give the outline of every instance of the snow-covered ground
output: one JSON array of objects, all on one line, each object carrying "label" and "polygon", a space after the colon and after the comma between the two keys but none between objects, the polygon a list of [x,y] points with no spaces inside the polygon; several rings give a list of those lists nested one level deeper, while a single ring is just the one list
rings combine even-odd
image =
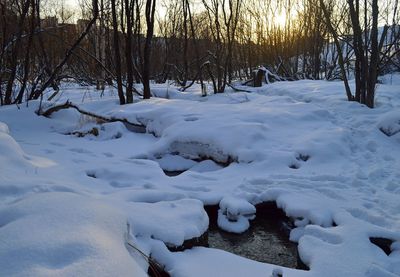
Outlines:
[{"label": "snow-covered ground", "polygon": [[[119,118],[146,126],[147,134],[132,133],[120,122],[102,124],[72,109],[59,111],[48,118],[35,115],[39,102],[30,102],[28,107],[0,107],[0,276],[146,276],[147,263],[144,257],[128,243],[161,262],[172,276],[267,276],[281,272],[286,276],[400,276],[400,76],[386,76],[377,93],[377,107],[373,109],[346,101],[342,83],[318,81],[279,82],[256,89],[252,93],[232,92],[201,98],[198,86],[182,94],[172,86],[154,85],[153,90],[159,97],[119,107],[115,92],[107,90],[101,99],[97,91],[66,85],[57,103],[63,103],[68,99],[83,110],[109,117]],[[179,246],[186,240],[199,236],[207,230],[208,218],[203,208],[203,204],[220,204],[218,223],[221,228],[233,232],[242,232],[248,228],[255,213],[255,204],[273,200],[287,215],[296,219],[296,227],[289,236],[297,242],[301,259],[310,267],[310,271],[296,270],[249,260],[217,249],[198,247],[182,252],[169,252],[166,246]],[[380,248],[370,242],[369,237],[381,237],[394,241],[390,255],[386,255]],[[79,137],[67,134],[77,131],[86,132],[97,128],[98,136],[90,135]],[[163,169],[167,171],[186,171],[175,177],[165,176]]]}]

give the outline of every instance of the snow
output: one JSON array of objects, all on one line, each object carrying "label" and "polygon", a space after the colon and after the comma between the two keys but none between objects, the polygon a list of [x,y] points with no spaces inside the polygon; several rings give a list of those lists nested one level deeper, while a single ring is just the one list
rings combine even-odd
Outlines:
[{"label": "snow", "polygon": [[188,240],[195,237],[199,237],[207,230],[208,224],[208,218],[203,208],[202,202],[192,199],[182,199],[174,201],[162,201],[154,203],[135,203],[127,204],[125,208],[129,214],[129,220],[134,228],[134,234],[141,237],[145,236],[160,240],[164,242],[169,246],[179,246],[183,244],[184,240]]},{"label": "snow", "polygon": [[235,233],[241,233],[247,230],[250,225],[249,220],[255,218],[256,208],[252,204],[241,198],[233,197],[229,196],[224,198],[219,202],[218,225],[219,227],[227,231]]},{"label": "snow", "polygon": [[[385,115],[378,124],[379,129],[385,134],[388,136],[394,136],[400,133],[400,112],[398,111],[394,111],[396,112],[391,112]],[[396,137],[399,138],[399,136]]]},{"label": "snow", "polygon": [[[130,257],[124,245],[124,234],[126,230],[126,223],[119,211],[106,204],[102,201],[98,201],[72,193],[48,192],[50,193],[39,193],[10,205],[1,210],[0,235],[1,239],[0,256],[1,276],[52,276],[56,275],[69,276],[87,275],[106,276],[116,275],[121,276],[147,276],[134,260]],[[66,205],[71,202],[75,205]]]},{"label": "snow", "polygon": [[205,172],[216,171],[221,169],[224,168],[211,160],[205,160],[198,163],[192,167],[191,166],[190,171],[198,172],[201,173]]},{"label": "snow", "polygon": [[187,170],[197,164],[196,163],[196,162],[192,160],[183,158],[182,156],[176,155],[172,155],[168,154],[166,155],[165,155],[161,158],[157,159],[157,161],[162,169],[168,171],[183,171]]},{"label": "snow", "polygon": [[[53,114],[50,118],[39,117],[34,113],[40,104],[34,101],[18,109],[14,106],[0,107],[0,276],[146,276],[147,262],[128,242],[154,258],[173,276],[276,276],[281,273],[285,276],[400,276],[400,141],[399,137],[400,75],[384,77],[377,91],[377,106],[374,110],[346,100],[342,83],[319,81],[278,82],[258,88],[248,88],[252,93],[232,92],[201,97],[200,87],[196,85],[183,93],[169,84],[153,85],[153,91],[160,97],[119,107],[114,90],[106,90],[104,98],[91,88],[83,89],[73,85],[64,86],[56,103],[64,103],[67,99],[85,110],[104,116],[123,119],[146,126],[147,134],[132,133],[121,122],[103,123],[72,110],[64,110]],[[179,246],[186,240],[201,236],[207,229],[209,221],[202,205],[219,205],[218,226],[224,230],[240,233],[248,229],[256,213],[255,204],[273,200],[286,214],[294,219],[295,226],[289,237],[297,243],[301,259],[310,267],[310,272],[252,261],[217,249],[198,247],[182,252],[171,253],[166,247]],[[370,236],[393,240],[390,256],[369,241]],[[176,177],[167,177],[163,171],[185,171]]]}]

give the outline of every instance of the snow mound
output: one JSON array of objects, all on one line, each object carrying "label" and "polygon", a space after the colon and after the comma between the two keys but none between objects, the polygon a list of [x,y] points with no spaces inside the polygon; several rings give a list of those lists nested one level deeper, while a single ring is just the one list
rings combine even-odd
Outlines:
[{"label": "snow mound", "polygon": [[160,240],[170,246],[181,246],[185,240],[199,237],[205,233],[209,225],[208,216],[204,210],[202,201],[191,199],[182,199],[174,201],[164,201],[153,203],[133,203],[127,204],[126,209],[129,214],[129,220],[134,228],[134,235],[140,237],[149,237]]},{"label": "snow mound", "polygon": [[24,152],[20,146],[9,133],[9,130],[7,125],[1,122],[0,123],[0,164],[4,172],[11,171],[18,171],[22,172],[27,171],[31,171],[37,168],[50,167],[56,164],[54,162],[48,159],[40,157],[28,155]]},{"label": "snow mound", "polygon": [[[163,172],[159,166],[157,162],[149,160],[139,159],[129,159],[129,163],[116,167],[106,168],[108,167],[101,167],[93,168],[86,170],[87,176],[91,177],[107,182],[111,187],[118,188],[122,188],[139,186],[143,186],[164,177],[165,176]],[[135,167],[135,170],[132,170],[132,167]]]},{"label": "snow mound", "polygon": [[0,122],[0,164],[4,165],[3,169],[8,168],[23,168],[31,166],[26,157],[27,157],[19,145],[9,134],[9,130],[6,124]]},{"label": "snow mound", "polygon": [[9,134],[9,129],[8,127],[5,123],[1,122],[0,123],[0,133],[4,133]]},{"label": "snow mound", "polygon": [[181,156],[177,155],[172,155],[168,154],[156,160],[160,165],[160,166],[163,170],[170,171],[184,171],[192,167],[197,164],[194,160],[186,159]]},{"label": "snow mound", "polygon": [[244,199],[229,196],[223,198],[219,204],[220,208],[218,212],[218,226],[223,229],[229,232],[237,233],[241,233],[247,230],[250,224],[248,220],[254,219],[256,211],[255,207]]},{"label": "snow mound", "polygon": [[148,276],[130,255],[125,246],[125,234],[127,230],[127,224],[126,217],[117,210],[106,203],[83,196],[70,193],[44,193],[31,196],[1,209],[0,214],[0,276],[142,276]]},{"label": "snow mound", "polygon": [[190,171],[202,173],[206,172],[210,172],[219,170],[223,168],[222,166],[218,164],[211,160],[204,160],[190,168]]},{"label": "snow mound", "polygon": [[378,127],[383,133],[389,137],[394,136],[399,133],[400,133],[400,114],[399,110],[394,112],[390,112],[386,114],[385,115],[381,120],[378,125]]}]

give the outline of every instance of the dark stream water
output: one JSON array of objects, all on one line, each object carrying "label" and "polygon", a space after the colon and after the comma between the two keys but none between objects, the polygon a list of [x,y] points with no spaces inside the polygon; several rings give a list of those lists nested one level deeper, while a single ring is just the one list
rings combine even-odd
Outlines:
[{"label": "dark stream water", "polygon": [[223,231],[217,225],[217,216],[218,206],[213,206],[205,207],[210,219],[210,223],[208,237],[208,242],[210,247],[221,249],[256,261],[278,265],[293,268],[298,268],[305,269],[304,266],[298,258],[297,244],[289,241],[288,236],[290,229],[290,225],[289,220],[282,211],[276,207],[275,203],[264,203],[257,206],[256,218],[250,222],[251,227],[245,232],[240,234],[236,234]]},{"label": "dark stream water", "polygon": [[[237,234],[226,232],[220,229],[217,224],[218,206],[204,206],[210,220],[208,233],[199,238],[185,242],[183,246],[175,249],[169,249],[172,251],[179,251],[196,246],[207,246],[207,234],[208,236],[208,247],[217,248],[246,258],[265,263],[268,263],[291,268],[309,270],[307,266],[298,258],[297,243],[295,243],[288,240],[290,231],[293,226],[290,220],[281,209],[277,208],[275,202],[266,202],[256,206],[256,218],[250,222],[250,228],[243,233]],[[153,265],[149,270],[149,276],[161,276],[166,277],[170,275],[160,267],[159,269]]]}]

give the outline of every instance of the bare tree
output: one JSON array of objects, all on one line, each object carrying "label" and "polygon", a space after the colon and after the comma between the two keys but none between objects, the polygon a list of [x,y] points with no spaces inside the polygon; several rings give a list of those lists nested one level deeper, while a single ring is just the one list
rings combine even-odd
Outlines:
[{"label": "bare tree", "polygon": [[125,104],[126,102],[123,90],[122,78],[121,59],[120,49],[119,42],[119,35],[118,26],[117,15],[116,0],[111,0],[112,14],[113,36],[114,46],[113,44],[114,53],[115,65],[116,71],[117,85],[119,100],[121,105]]},{"label": "bare tree", "polygon": [[11,62],[9,70],[10,72],[6,87],[4,99],[4,105],[8,105],[12,103],[12,95],[17,69],[18,61],[18,57],[21,47],[21,36],[22,38],[24,24],[30,7],[31,1],[27,0],[22,2],[22,7],[20,11],[18,24],[17,27],[17,31],[15,41],[13,44],[11,58]]},{"label": "bare tree", "polygon": [[143,93],[143,99],[150,99],[151,95],[150,86],[150,70],[151,58],[152,40],[154,32],[155,14],[156,0],[146,0],[145,12],[146,24],[147,29],[146,32],[146,37],[144,49],[143,60],[143,64],[142,77],[144,90]]},{"label": "bare tree", "polygon": [[134,76],[133,72],[132,49],[132,45],[133,33],[132,35],[133,27],[133,22],[132,24],[134,9],[134,2],[136,1],[130,0],[125,0],[125,7],[126,23],[127,31],[125,41],[126,41],[125,48],[125,55],[127,71],[127,77],[126,98],[126,102],[128,103],[132,103],[133,101],[133,81],[134,83],[133,76]]},{"label": "bare tree", "polygon": [[[334,39],[338,53],[339,61],[343,79],[345,83],[346,92],[348,100],[352,101],[356,101],[366,105],[371,108],[374,108],[375,91],[378,75],[378,71],[381,51],[387,32],[385,27],[378,42],[378,22],[379,8],[377,0],[372,0],[370,5],[368,1],[364,1],[362,6],[359,0],[347,0],[347,4],[349,9],[350,23],[350,27],[352,39],[352,48],[355,58],[354,65],[355,91],[354,96],[351,92],[346,74],[342,48],[339,42],[339,36],[332,23],[332,14],[323,0],[320,0],[320,4],[325,16],[326,21],[330,32]],[[332,1],[331,6],[330,10],[332,10]]]},{"label": "bare tree", "polygon": [[43,93],[53,82],[57,75],[61,70],[62,68],[73,54],[74,51],[79,45],[89,32],[91,28],[95,23],[97,19],[98,15],[98,2],[97,0],[93,0],[92,3],[92,8],[93,16],[84,30],[77,39],[68,50],[61,62],[57,65],[50,76],[47,80],[38,91],[33,94],[32,97],[34,99],[38,99]]},{"label": "bare tree", "polygon": [[[121,104],[133,102],[134,94],[142,95],[135,89],[135,82],[143,84],[143,99],[151,98],[151,81],[164,82],[168,79],[174,79],[182,92],[199,81],[204,96],[206,80],[212,83],[214,93],[221,93],[239,79],[244,84],[255,84],[255,71],[261,65],[272,73],[259,79],[256,85],[262,85],[261,81],[294,80],[303,78],[332,80],[343,79],[348,100],[362,103],[374,107],[375,89],[378,75],[400,70],[400,29],[397,24],[399,17],[397,0],[380,1],[376,0],[280,0],[274,1],[252,0],[247,1],[231,0],[169,0],[165,2],[166,12],[156,15],[157,5],[156,0],[101,0],[99,10],[97,1],[82,4],[82,13],[87,20],[79,19],[76,25],[72,23],[71,15],[62,3],[48,11],[41,0],[9,0],[6,5],[0,1],[0,104],[21,103],[25,98],[37,100],[50,85],[56,91],[49,99],[57,95],[61,81],[73,80],[83,85],[97,85],[98,89],[104,90],[104,82],[116,86]],[[348,81],[354,77],[355,89],[351,89]],[[387,23],[379,28],[378,23]],[[46,15],[42,20],[41,13]]]}]

